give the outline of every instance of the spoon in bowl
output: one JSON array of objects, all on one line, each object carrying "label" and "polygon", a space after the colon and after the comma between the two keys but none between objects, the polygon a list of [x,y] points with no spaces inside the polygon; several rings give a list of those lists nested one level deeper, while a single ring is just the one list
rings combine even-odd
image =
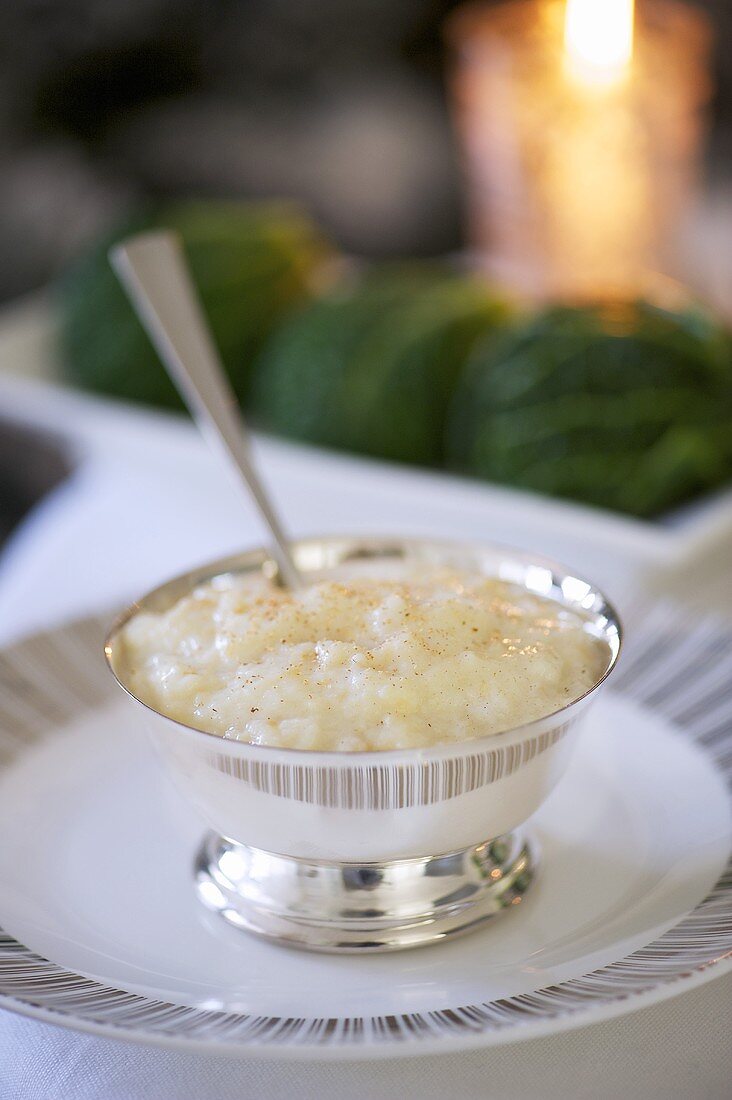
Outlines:
[{"label": "spoon in bowl", "polygon": [[224,371],[189,271],[179,236],[170,231],[153,231],[129,238],[110,250],[110,261],[166,369],[209,446],[223,457],[238,486],[245,483],[272,536],[272,553],[277,565],[281,582],[287,587],[295,589],[303,586],[303,579],[293,560],[288,543],[274,509],[250,458],[248,434],[235,397]]}]

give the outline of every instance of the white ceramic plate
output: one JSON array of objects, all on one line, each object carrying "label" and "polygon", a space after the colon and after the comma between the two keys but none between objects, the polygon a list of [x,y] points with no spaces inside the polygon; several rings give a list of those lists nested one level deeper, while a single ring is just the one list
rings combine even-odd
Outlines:
[{"label": "white ceramic plate", "polygon": [[191,889],[191,859],[203,827],[162,776],[101,663],[99,645],[106,620],[87,620],[22,642],[0,655],[0,938],[0,1005],[46,1020],[113,1037],[232,1054],[306,1058],[392,1056],[503,1043],[605,1019],[689,989],[732,966],[732,887],[730,799],[727,782],[732,772],[732,632],[707,621],[689,633],[688,623],[665,608],[650,618],[621,665],[616,690],[599,701],[566,777],[533,822],[543,853],[542,875],[521,907],[464,940],[394,956],[332,957],[296,953],[237,933],[200,908]]}]

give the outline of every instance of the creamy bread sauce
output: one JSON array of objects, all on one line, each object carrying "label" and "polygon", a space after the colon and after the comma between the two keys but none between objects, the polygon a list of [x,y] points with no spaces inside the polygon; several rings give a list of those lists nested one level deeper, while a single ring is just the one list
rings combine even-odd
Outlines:
[{"label": "creamy bread sauce", "polygon": [[609,661],[608,647],[589,631],[587,621],[578,613],[507,582],[441,568],[402,565],[387,576],[351,565],[292,594],[275,587],[262,576],[225,576],[198,587],[163,614],[137,613],[124,628],[116,671],[136,695],[153,708],[184,723],[233,739],[296,749],[353,751],[394,749],[463,741],[509,729],[553,712],[582,695],[603,675]]}]

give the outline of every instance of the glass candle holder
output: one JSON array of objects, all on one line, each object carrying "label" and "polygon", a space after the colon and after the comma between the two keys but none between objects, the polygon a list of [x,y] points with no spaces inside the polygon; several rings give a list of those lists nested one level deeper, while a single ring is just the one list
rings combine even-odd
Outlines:
[{"label": "glass candle holder", "polygon": [[[708,62],[711,35],[707,18],[679,0],[652,0],[637,7],[627,56],[611,68],[576,65],[565,26],[567,6],[562,0],[512,0],[496,5],[472,4],[456,10],[446,28],[452,52],[451,83],[455,121],[464,161],[469,241],[492,274],[527,297],[575,300],[638,296],[653,273],[677,276],[674,232],[691,204],[698,183],[706,104],[711,91]],[[601,49],[604,31],[599,20],[594,26]]]}]

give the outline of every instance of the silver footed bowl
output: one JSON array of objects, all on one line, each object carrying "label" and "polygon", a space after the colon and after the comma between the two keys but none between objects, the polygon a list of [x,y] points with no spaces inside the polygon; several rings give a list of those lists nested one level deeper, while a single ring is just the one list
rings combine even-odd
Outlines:
[{"label": "silver footed bowl", "polygon": [[330,952],[385,951],[433,943],[466,932],[521,901],[537,871],[539,856],[524,827],[563,775],[583,718],[616,664],[622,639],[619,618],[598,588],[553,562],[497,545],[428,540],[326,537],[293,543],[295,564],[305,575],[365,559],[445,566],[506,580],[585,614],[589,630],[608,644],[608,665],[590,690],[555,713],[501,733],[459,743],[379,752],[320,752],[278,748],[231,740],[178,722],[147,706],[130,691],[119,656],[120,629],[139,611],[163,611],[195,587],[220,575],[269,572],[273,566],[266,550],[259,549],[217,561],[164,584],[135,603],[117,620],[104,645],[107,661],[185,797],[198,809],[209,827],[195,861],[194,880],[199,899],[234,926],[292,946]]}]

